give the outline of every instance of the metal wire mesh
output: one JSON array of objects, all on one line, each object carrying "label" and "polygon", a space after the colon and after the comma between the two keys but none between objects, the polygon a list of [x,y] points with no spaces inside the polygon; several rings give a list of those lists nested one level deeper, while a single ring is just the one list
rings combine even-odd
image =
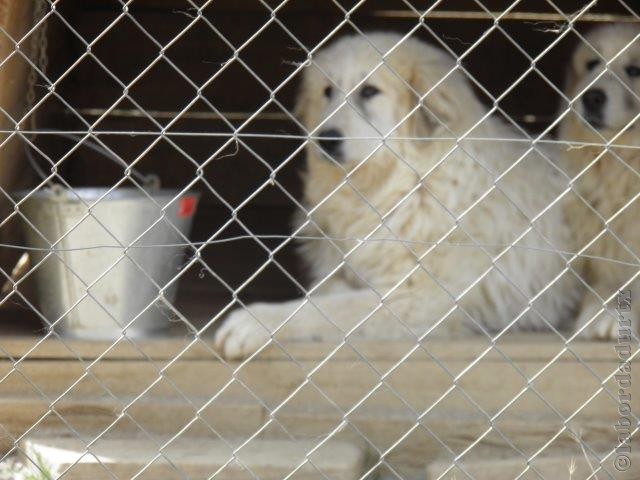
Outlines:
[{"label": "metal wire mesh", "polygon": [[[36,1],[27,27],[18,36],[6,24],[1,32],[10,46],[0,70],[17,61],[30,70],[22,110],[3,109],[2,149],[17,142],[35,179],[20,196],[3,186],[3,199],[10,207],[0,226],[22,225],[38,242],[7,240],[1,247],[32,257],[0,270],[6,282],[0,306],[19,305],[45,327],[37,335],[0,337],[2,364],[0,384],[9,419],[18,411],[16,423],[2,424],[7,478],[82,478],[83,465],[91,462],[105,478],[233,478],[269,478],[246,452],[259,442],[277,439],[273,452],[290,457],[275,477],[340,477],[320,455],[339,439],[367,454],[352,478],[489,478],[578,478],[572,456],[586,459],[586,478],[623,478],[618,460],[639,430],[634,411],[619,410],[634,387],[618,383],[638,353],[636,334],[607,343],[580,342],[580,336],[633,315],[633,294],[639,273],[638,239],[620,235],[614,226],[640,197],[638,188],[603,212],[583,183],[606,157],[628,180],[638,177],[633,130],[640,115],[640,85],[613,66],[640,45],[640,32],[614,52],[603,52],[579,26],[581,22],[615,22],[634,25],[640,18],[632,6],[618,0],[609,11],[597,11],[595,0],[566,8],[550,0],[529,9],[518,1],[499,6],[474,0],[466,9],[438,0],[425,5],[407,0],[372,7],[365,2],[325,2],[332,12],[319,40],[302,38],[307,20],[294,0],[254,2],[259,15],[203,0],[170,3],[169,14],[180,21],[168,28],[132,0],[104,2],[105,15],[92,32],[61,0]],[[429,182],[461,153],[487,177],[488,187],[455,212]],[[416,38],[425,38],[451,60],[451,67],[421,91],[391,59]],[[411,105],[382,130],[358,96],[382,68],[411,99]],[[383,207],[358,190],[357,173],[373,163],[382,150],[412,179]],[[377,223],[357,236],[337,236],[315,215],[346,189],[373,214]],[[620,87],[631,115],[613,132],[604,133],[580,107],[585,94],[607,81]],[[505,89],[487,86],[469,60],[495,35],[521,57],[524,67],[514,69]],[[346,31],[376,56],[347,88],[318,60]],[[522,223],[505,243],[484,242],[466,222],[475,208],[497,195]],[[320,151],[339,177],[318,201],[308,202],[284,175],[287,169],[299,170],[298,158]],[[460,74],[470,94],[483,99],[482,112],[459,131],[429,101]],[[530,164],[533,155],[563,187],[530,211],[505,180]],[[432,234],[403,234],[394,221],[421,188],[451,221]],[[577,244],[560,245],[543,226],[544,218],[566,208],[568,201],[577,202],[599,225]],[[586,47],[597,71],[570,93],[544,65],[549,57],[561,55],[563,70],[573,54],[566,44],[569,38]],[[124,23],[150,46],[139,70],[125,78],[104,51],[123,42],[117,32]],[[510,256],[532,257],[552,254],[562,265],[531,292],[504,267]],[[77,215],[57,230],[42,231],[27,206],[42,194],[73,200]],[[324,79],[323,90],[311,94],[335,99],[312,128],[292,110],[304,91],[299,81],[312,68]],[[442,280],[456,275],[431,270],[429,260],[445,248],[455,249],[464,270],[470,248],[484,261],[472,281],[459,285]],[[204,75],[175,51],[198,29],[225,48],[226,56],[209,61]],[[245,212],[261,200],[276,213],[259,213],[271,221],[283,212],[267,200],[274,190],[298,219],[293,230],[258,232]],[[293,266],[286,252],[299,241],[320,243],[333,252],[309,284]],[[395,247],[410,259],[386,286],[360,268],[359,254],[377,244],[380,263]],[[148,207],[139,227],[125,241],[113,225],[127,223],[108,202],[127,187]],[[110,326],[113,338],[92,343],[70,337],[76,327],[69,319],[89,303]],[[242,166],[224,182],[242,192],[230,201],[209,169],[241,154],[250,158],[258,180],[244,185]],[[137,275],[116,302],[133,302],[137,307],[123,319],[99,288],[125,264]],[[266,60],[269,79],[247,54],[272,28],[285,37],[288,50]],[[30,438],[72,439],[79,454],[58,469],[45,450],[29,450]],[[224,455],[203,449],[204,466],[195,474],[173,450],[179,442],[197,446],[215,438]],[[509,109],[533,76],[547,90],[538,97],[550,107],[534,113]],[[189,93],[176,99],[167,85],[167,109],[139,93],[157,82],[157,68]],[[518,307],[504,309],[489,293],[484,305],[465,301],[495,275]],[[107,187],[86,198],[73,170],[88,150],[110,167],[86,167],[89,179]],[[334,142],[372,141],[374,145],[347,167],[327,151]],[[476,155],[479,144],[508,145],[516,155],[498,172]],[[441,142],[451,145],[422,169],[409,160],[404,146]],[[152,454],[127,465],[105,459],[123,442],[150,447]],[[68,99],[70,78],[104,87],[104,98],[91,98],[91,105]],[[600,261],[626,268],[611,291],[604,292],[592,275]],[[35,295],[29,283],[54,263],[75,293],[39,282],[40,295]],[[298,298],[276,303],[277,294],[256,295],[252,286],[276,276]],[[352,136],[336,130],[333,121],[345,109],[368,128],[368,134]],[[432,21],[448,21],[454,33],[462,22],[481,22],[472,40],[444,35]],[[387,27],[380,19],[404,21],[394,41],[382,49],[371,30]],[[563,288],[568,293],[561,308],[571,326],[564,328],[542,304]],[[426,114],[439,135],[398,133],[417,114]],[[445,300],[416,299],[416,291],[404,287],[419,275]],[[64,66],[47,56],[62,33],[74,46]],[[590,131],[586,140],[553,135],[572,117]],[[254,16],[255,23],[236,35],[220,22],[225,15]],[[547,35],[535,48],[508,26],[512,21]],[[88,220],[103,233],[99,242],[72,243]],[[101,421],[83,419],[65,401],[81,409],[107,405],[109,412]],[[142,325],[150,311],[169,328],[157,338]],[[564,167],[568,151],[596,149],[574,169]],[[262,92],[251,110],[234,109],[248,88]],[[88,274],[77,253],[101,257],[103,267]],[[193,235],[178,221],[195,213],[194,190],[201,194]],[[595,299],[577,327],[574,322],[582,297]],[[150,257],[170,266],[166,277],[150,270]],[[171,198],[159,201],[157,182],[172,184]],[[215,90],[220,81],[237,76],[238,89]],[[497,116],[504,125],[486,136],[481,130]],[[231,262],[211,252],[227,245],[234,250]],[[223,300],[213,301],[211,291],[196,286],[214,282]],[[51,122],[51,111],[63,112],[68,129]],[[208,223],[207,208],[222,210],[222,221]],[[454,323],[466,324],[473,334],[459,338]],[[289,145],[277,159],[268,157],[277,143]],[[147,241],[159,228],[167,235],[161,244]],[[601,182],[605,197],[614,195],[615,183]],[[545,459],[558,457],[560,466],[550,474]],[[496,326],[481,315],[487,309],[501,319]],[[619,416],[629,421],[621,435],[614,423]],[[621,254],[608,254],[602,242],[613,242]],[[287,451],[289,441],[303,451],[299,459]],[[465,189],[470,180],[461,173],[454,183]],[[288,130],[272,128],[267,122],[287,122]],[[26,414],[34,400],[41,406],[31,418]],[[47,314],[58,300],[64,307],[55,315]],[[617,364],[619,349],[626,346],[630,352]],[[24,472],[10,465],[19,454]],[[493,59],[485,55],[483,70],[491,70]],[[187,171],[191,176],[184,182],[172,181]],[[162,147],[172,153],[158,162]],[[423,307],[434,315],[425,324]],[[367,22],[356,18],[367,7]],[[568,229],[585,223],[577,217]]]}]

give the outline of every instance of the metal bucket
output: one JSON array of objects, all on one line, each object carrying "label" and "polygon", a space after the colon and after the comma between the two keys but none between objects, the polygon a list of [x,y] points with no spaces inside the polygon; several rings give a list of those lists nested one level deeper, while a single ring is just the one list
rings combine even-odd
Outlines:
[{"label": "metal bucket", "polygon": [[30,247],[49,249],[53,243],[55,254],[47,256],[47,251],[32,251],[32,265],[42,262],[35,272],[39,304],[42,313],[58,332],[68,336],[93,339],[115,339],[125,331],[128,337],[148,336],[169,326],[167,304],[174,301],[177,289],[177,279],[171,282],[178,272],[183,257],[185,240],[178,232],[188,237],[199,196],[193,192],[181,194],[176,190],[157,190],[149,193],[153,200],[136,188],[118,188],[107,194],[108,189],[84,188],[69,190],[55,188],[36,192],[20,192],[17,197],[25,201],[18,207],[34,227],[25,222],[26,239]]}]

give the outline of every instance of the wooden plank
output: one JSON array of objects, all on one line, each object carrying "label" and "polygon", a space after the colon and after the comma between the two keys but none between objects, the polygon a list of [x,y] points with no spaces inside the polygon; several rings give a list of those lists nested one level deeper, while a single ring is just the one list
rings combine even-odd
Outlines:
[{"label": "wooden plank", "polygon": [[[484,454],[515,454],[507,440],[517,444],[522,451],[532,452],[558,434],[552,448],[553,453],[570,452],[577,445],[571,431],[580,434],[582,439],[594,448],[615,445],[616,433],[611,426],[614,422],[607,418],[576,419],[566,425],[570,430],[563,431],[565,421],[550,413],[545,415],[528,413],[507,415],[494,422],[493,433],[488,419],[469,410],[427,415],[419,421],[409,412],[387,407],[365,408],[345,416],[338,411],[320,407],[316,404],[309,404],[304,408],[286,409],[272,417],[271,423],[262,432],[259,438],[303,439],[328,437],[364,444],[371,450],[384,451],[390,449],[386,457],[391,465],[419,467],[447,453],[441,442],[458,452],[480,439],[470,455],[472,459]],[[130,417],[123,417],[104,435],[108,438],[127,436],[144,436],[142,429],[160,441],[172,438],[193,420],[194,412],[181,402],[165,400],[161,401],[141,401],[129,410]],[[88,398],[84,401],[64,402],[55,410],[67,421],[63,422],[54,414],[49,414],[30,434],[58,438],[78,434],[89,442],[101,434],[114,421],[119,411],[111,402]],[[193,439],[220,436],[232,445],[239,445],[261,428],[267,417],[256,416],[252,409],[227,403],[207,410],[180,435]],[[6,403],[0,410],[0,421],[9,433],[3,452],[11,447],[10,438],[22,435],[46,412],[46,406],[36,402],[3,398]]]},{"label": "wooden plank", "polygon": [[[452,377],[468,368],[468,361],[448,360],[442,366],[427,360],[408,360],[391,372],[392,362],[385,360],[357,361],[353,359],[333,360],[319,367],[316,361],[264,360],[247,364],[235,372],[217,361],[188,360],[171,365],[159,376],[156,366],[143,361],[102,361],[91,367],[91,375],[85,375],[84,365],[68,360],[55,361],[35,360],[22,362],[15,371],[8,361],[0,364],[3,374],[0,395],[33,397],[46,406],[63,394],[70,401],[80,401],[86,397],[115,395],[117,399],[141,396],[151,401],[184,396],[199,406],[212,398],[214,404],[236,401],[277,411],[278,416],[296,418],[302,414],[342,413],[353,410],[353,414],[379,414],[381,409],[406,414],[415,421],[422,411],[436,416],[461,415],[474,421],[486,422],[494,416],[504,419],[526,415],[551,417],[555,422],[572,416],[578,421],[615,421],[618,414],[614,395],[619,390],[613,379],[605,383],[608,392],[603,390],[602,379],[616,371],[618,364],[607,362],[590,362],[588,368],[576,362],[559,362],[549,366],[541,361],[519,361],[513,364],[491,360],[483,361],[456,379]],[[633,398],[640,393],[640,376],[633,370],[630,391]],[[307,376],[312,369],[316,369],[313,375]],[[379,375],[385,374],[384,383]],[[535,381],[527,381],[535,375]]]},{"label": "wooden plank", "polygon": [[157,438],[168,439],[185,429],[188,436],[205,437],[221,437],[233,442],[253,434],[264,423],[264,410],[256,403],[243,402],[237,399],[233,401],[214,402],[198,411],[205,399],[197,398],[186,400],[182,398],[140,399],[131,404],[134,399],[124,397],[117,399],[106,397],[77,396],[63,399],[52,406],[44,400],[34,396],[29,397],[12,396],[0,398],[0,424],[4,433],[9,432],[10,437],[17,438],[27,432],[43,432],[48,435],[65,436],[78,434],[90,440],[100,435],[114,436],[141,435],[150,434]]},{"label": "wooden plank", "polygon": [[[124,338],[116,342],[72,339],[65,339],[64,343],[54,337],[48,337],[35,347],[41,338],[31,335],[7,335],[0,338],[0,358],[16,360],[26,355],[31,359],[75,359],[79,356],[86,361],[94,359],[108,351],[107,359],[145,360],[139,350],[155,360],[171,360],[194,341],[193,337],[181,334],[133,340],[137,348]],[[494,349],[486,338],[478,336],[449,339],[444,338],[429,340],[425,347],[433,356],[441,360],[473,361],[486,350],[490,350],[485,359],[499,362],[505,360],[499,350],[515,362],[550,361],[565,349],[564,342],[554,334],[521,333],[507,335],[500,339]],[[349,361],[365,356],[368,360],[399,360],[416,347],[415,343],[403,341],[381,341],[350,339],[349,344],[340,348],[335,358]],[[618,357],[613,343],[574,341],[567,347],[585,362],[616,362]],[[284,347],[290,356],[298,360],[312,360],[321,361],[339,343],[307,342],[287,342]],[[212,337],[205,336],[182,354],[181,359],[199,359],[214,360]],[[285,356],[279,348],[271,345],[259,356],[260,360],[280,360]],[[570,352],[558,357],[558,362],[579,362]],[[638,351],[638,346],[631,345],[632,352]],[[233,366],[237,366],[239,362],[229,362]]]},{"label": "wooden plank", "polygon": [[[16,367],[8,359],[0,363],[0,406],[0,423],[12,432],[23,433],[47,410],[51,401],[64,394],[54,407],[70,423],[90,435],[107,426],[118,412],[118,402],[108,398],[105,387],[125,404],[140,396],[129,411],[134,419],[158,435],[170,435],[193,418],[193,406],[206,406],[202,417],[211,419],[228,438],[245,439],[268,421],[262,438],[321,438],[339,431],[339,438],[354,441],[365,438],[369,449],[380,452],[393,447],[386,458],[394,468],[420,468],[447,452],[442,442],[458,452],[481,440],[472,450],[478,455],[513,454],[510,441],[531,455],[557,433],[553,453],[571,452],[576,442],[569,431],[578,432],[590,445],[606,447],[616,441],[613,425],[618,417],[618,401],[602,390],[602,379],[618,369],[612,343],[584,343],[574,345],[587,360],[588,368],[568,353],[547,366],[562,346],[549,335],[521,335],[506,339],[500,346],[512,359],[508,362],[495,351],[469,369],[469,363],[487,346],[479,337],[429,343],[429,350],[439,361],[422,352],[407,357],[395,370],[390,370],[412,345],[399,342],[366,342],[358,346],[363,360],[350,349],[342,349],[335,358],[320,365],[331,345],[305,343],[285,345],[296,360],[286,359],[274,349],[246,365],[226,364],[203,356],[206,350],[189,351],[186,359],[173,362],[169,352],[186,339],[166,339],[148,343],[149,352],[164,358],[150,362],[129,350],[115,351],[120,357],[107,358],[91,366],[91,376],[84,375],[86,365],[65,355],[56,360],[46,356],[23,359]],[[631,398],[640,397],[640,378],[632,370]],[[88,355],[101,343],[76,342],[77,347]],[[207,426],[198,423],[186,435],[207,435]],[[136,427],[125,418],[116,431],[135,431]],[[614,381],[604,383],[613,396],[619,390]],[[54,427],[61,432],[60,422],[44,423],[42,429]],[[53,354],[56,342],[39,352]],[[33,385],[47,396],[43,399]]]},{"label": "wooden plank", "polygon": [[[366,444],[372,451],[387,452],[385,458],[388,465],[399,470],[421,468],[437,459],[450,456],[452,451],[460,452],[474,445],[465,458],[469,460],[497,457],[514,457],[519,454],[512,447],[513,443],[522,451],[532,455],[553,437],[557,437],[548,451],[557,455],[564,453],[568,455],[579,452],[575,438],[569,430],[563,431],[563,421],[550,415],[531,415],[513,416],[497,421],[492,429],[488,421],[482,419],[480,414],[470,415],[470,411],[428,416],[420,422],[406,414],[381,409],[363,413],[350,415],[346,424],[341,427],[342,418],[334,412],[299,413],[295,415],[286,414],[277,417],[283,429],[298,437],[322,438],[338,430],[342,439],[353,440],[366,438]],[[571,422],[567,426],[593,448],[605,448],[614,445],[617,437],[611,421],[593,419]],[[467,478],[459,472],[457,478]],[[454,478],[448,474],[447,480]],[[513,476],[500,478],[517,478]]]},{"label": "wooden plank", "polygon": [[[436,11],[460,10],[471,11],[485,11],[482,7],[474,3],[463,0],[451,0],[442,5],[436,5],[424,0],[415,0],[400,3],[393,0],[370,0],[359,6],[358,11],[369,13],[374,12],[379,9],[398,9],[409,10],[406,4],[411,4],[419,11],[424,11],[426,7],[431,7]],[[189,12],[190,5],[183,0],[136,0],[129,11],[152,11],[165,10],[183,12]],[[208,4],[214,3],[216,10],[239,12],[248,12],[265,10],[263,3],[256,0],[239,2],[232,0],[217,0]],[[322,0],[306,0],[302,2],[288,2],[292,4],[287,11],[293,13],[320,13],[331,11],[331,5]],[[86,10],[97,10],[101,9],[118,10],[118,5],[109,0],[94,0],[88,4],[82,0],[75,0],[71,2],[64,2],[60,8],[82,8]],[[511,11],[520,12],[544,12],[555,11],[551,6],[544,2],[527,2],[521,5],[511,6]],[[614,0],[603,0],[589,10],[628,13],[624,6]],[[489,10],[500,11],[505,9],[505,4],[503,0],[485,0],[482,5]],[[583,4],[578,0],[565,0],[562,5],[564,11],[571,13],[578,11]],[[334,3],[340,4],[343,8],[348,9],[357,3],[353,0],[338,0]],[[281,0],[270,0],[264,3],[274,8],[281,4]],[[193,1],[195,5],[205,4],[203,0]]]},{"label": "wooden plank", "polygon": [[[271,407],[276,407],[304,383],[310,388],[297,393],[287,404],[294,406],[301,402],[320,406],[328,402],[316,387],[341,408],[350,408],[363,398],[369,397],[363,408],[382,406],[421,411],[434,403],[452,388],[454,380],[439,366],[429,362],[408,362],[387,377],[385,383],[380,383],[380,377],[367,363],[345,360],[328,363],[307,381],[306,372],[317,364],[313,362],[300,362],[269,361],[250,363],[235,373],[219,363],[203,361],[184,361],[167,369],[162,378],[148,363],[133,361],[104,361],[91,368],[92,376],[84,376],[83,366],[69,361],[32,361],[21,364],[18,373],[3,361],[0,367],[6,374],[0,386],[2,395],[46,396],[49,403],[69,390],[68,397],[114,395],[118,397],[136,396],[144,393],[151,398],[186,396],[191,399],[211,398],[226,388],[223,398],[262,402]],[[489,414],[494,414],[518,394],[520,399],[510,410],[522,412],[549,411],[553,408],[567,415],[589,400],[590,396],[599,391],[600,383],[584,366],[573,363],[562,362],[546,369],[531,386],[553,406],[548,406],[532,391],[526,393],[526,381],[516,373],[514,367],[503,362],[486,361],[456,381],[458,387],[450,392],[446,402],[440,401],[438,410],[479,410],[464,396],[463,391]],[[590,401],[591,408],[583,413],[595,416],[610,417],[616,412],[605,392]],[[545,363],[529,362],[518,365],[530,377],[544,368]],[[615,370],[616,365],[604,363],[590,365],[601,378]],[[447,368],[459,371],[468,366],[465,361],[449,361]],[[387,371],[392,364],[378,361],[375,366],[382,372]],[[613,382],[605,385],[615,393]],[[232,387],[224,387],[231,382]]]}]

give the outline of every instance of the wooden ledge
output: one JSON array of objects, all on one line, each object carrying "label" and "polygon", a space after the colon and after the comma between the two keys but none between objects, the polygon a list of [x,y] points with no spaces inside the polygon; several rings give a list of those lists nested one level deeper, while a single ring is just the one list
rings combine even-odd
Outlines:
[{"label": "wooden ledge", "polygon": [[[66,338],[62,340],[52,335],[46,338],[37,335],[17,334],[2,335],[0,330],[0,359],[17,360],[24,357],[29,359],[76,360],[80,357],[87,362],[98,357],[110,360],[171,360],[180,354],[181,360],[216,360],[211,337],[204,337],[198,340],[188,335],[175,335],[144,339],[121,339],[114,341],[95,341]],[[497,340],[492,349],[490,340],[483,336],[446,339],[442,338],[426,340],[409,359],[416,354],[427,360],[431,355],[439,360],[473,361],[489,349],[483,358],[495,361],[506,361],[505,356],[514,361],[532,362],[551,361],[558,355],[557,362],[578,361],[576,357],[586,362],[617,362],[616,342],[588,342],[576,340],[566,344],[557,334],[519,333],[505,335]],[[416,343],[407,341],[374,341],[353,338],[341,346],[332,358],[339,360],[356,360],[364,357],[372,361],[397,361],[416,348]],[[266,348],[256,357],[255,361],[286,360],[290,357],[298,361],[321,361],[341,343],[305,342],[289,342],[280,346],[272,345]],[[632,353],[637,352],[639,345],[630,345]]]}]

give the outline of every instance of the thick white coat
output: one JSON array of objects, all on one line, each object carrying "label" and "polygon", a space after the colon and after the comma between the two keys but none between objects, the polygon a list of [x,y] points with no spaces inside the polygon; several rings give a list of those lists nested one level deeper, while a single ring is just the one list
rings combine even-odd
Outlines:
[{"label": "thick white coat", "polygon": [[[299,251],[309,266],[313,281],[309,297],[282,303],[259,303],[234,311],[218,331],[216,341],[219,351],[231,358],[247,356],[273,338],[342,339],[348,334],[377,338],[420,338],[424,335],[448,335],[473,332],[496,332],[505,328],[545,330],[559,327],[568,317],[577,297],[576,277],[567,270],[565,252],[571,244],[570,232],[562,209],[554,202],[566,187],[550,161],[530,149],[530,142],[487,112],[452,59],[442,51],[420,41],[388,33],[370,33],[366,39],[360,36],[344,37],[318,54],[305,72],[296,109],[313,140],[323,129],[339,130],[345,138],[340,158],[331,158],[312,141],[308,146],[303,203],[307,211],[297,216],[294,227],[299,235],[322,238],[304,241]],[[379,92],[366,100],[360,93],[364,86],[373,86]]]},{"label": "thick white coat", "polygon": [[[564,117],[559,130],[559,139],[575,143],[561,150],[559,165],[574,179],[573,194],[568,199],[568,209],[576,242],[575,248],[587,259],[581,265],[576,264],[587,287],[578,312],[577,329],[584,338],[612,339],[628,330],[627,325],[618,322],[619,290],[631,291],[632,312],[625,314],[628,318],[640,318],[640,282],[636,277],[640,272],[640,201],[636,197],[640,195],[640,124],[637,118],[640,114],[640,77],[628,75],[630,65],[640,69],[640,28],[634,25],[610,25],[592,30],[585,38],[588,43],[581,43],[573,55],[565,89],[566,96],[574,102],[573,107]],[[594,88],[604,91],[607,99],[603,109],[602,125],[594,127],[589,124],[582,100],[584,92]],[[608,299],[607,310],[603,311],[603,305]],[[633,329],[637,331],[637,320]]]}]

